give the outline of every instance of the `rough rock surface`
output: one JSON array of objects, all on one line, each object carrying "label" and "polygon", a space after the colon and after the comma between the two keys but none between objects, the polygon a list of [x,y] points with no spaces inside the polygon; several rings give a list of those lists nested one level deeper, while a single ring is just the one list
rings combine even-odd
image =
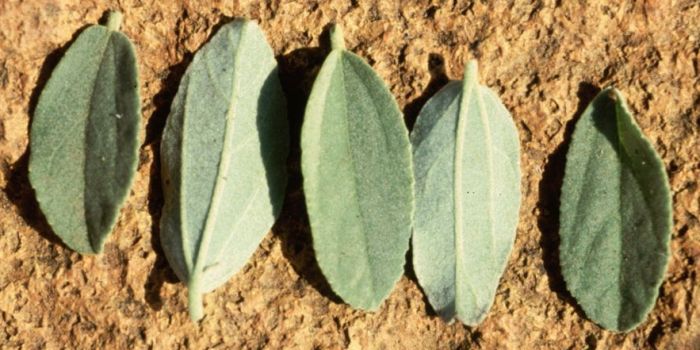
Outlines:
[{"label": "rough rock surface", "polygon": [[[0,347],[30,349],[156,348],[160,349],[249,348],[447,349],[452,348],[514,349],[700,349],[700,217],[698,179],[700,175],[700,3],[692,0],[664,1],[543,1],[313,1],[1,0],[0,9],[0,249]],[[299,173],[299,131],[310,86],[328,49],[323,27],[336,20],[344,26],[348,48],[367,59],[391,87],[411,127],[422,104],[449,79],[458,79],[468,58],[479,58],[482,81],[497,91],[513,115],[521,137],[523,202],[515,246],[489,317],[478,328],[444,323],[428,308],[410,267],[378,313],[354,311],[333,296],[314,262]],[[198,326],[187,319],[185,289],[170,270],[159,245],[157,222],[162,204],[158,158],[159,140],[177,84],[193,54],[220,25],[237,16],[258,19],[278,57],[289,103],[292,132],[291,180],[282,216],[246,267],[225,285],[205,297],[205,318]],[[558,266],[558,196],[571,125],[595,93],[608,84],[616,84],[625,94],[638,122],[664,159],[670,178],[674,202],[673,256],[656,305],[646,322],[627,335],[604,331],[586,318],[566,291]],[[142,86],[144,131],[137,180],[102,256],[80,256],[63,247],[41,216],[27,179],[28,128],[39,91],[72,38],[86,25],[96,23],[108,8],[124,11],[123,30],[137,46]]]}]

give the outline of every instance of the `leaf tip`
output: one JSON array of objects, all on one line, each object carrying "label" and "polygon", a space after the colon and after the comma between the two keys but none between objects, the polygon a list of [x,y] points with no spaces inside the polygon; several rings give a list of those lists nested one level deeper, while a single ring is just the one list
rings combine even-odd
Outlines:
[{"label": "leaf tip", "polygon": [[98,251],[93,249],[83,249],[75,248],[69,245],[64,242],[64,244],[82,256],[89,257],[94,257],[98,255],[102,254],[103,251],[101,250]]},{"label": "leaf tip", "polygon": [[611,87],[611,93],[613,96],[612,98],[617,102],[624,103],[625,100],[623,95],[621,91],[614,87]]},{"label": "leaf tip", "polygon": [[120,12],[116,11],[109,11],[108,15],[107,16],[106,26],[109,30],[114,31],[119,31],[120,29],[123,16]]},{"label": "leaf tip", "polygon": [[344,34],[341,26],[337,24],[332,24],[329,33],[330,35],[331,47],[333,50],[340,49],[345,49]]},{"label": "leaf tip", "polygon": [[619,90],[613,85],[608,85],[602,89],[598,95],[599,96],[605,97],[615,103],[620,103],[618,102],[624,101],[624,98],[620,90]]},{"label": "leaf tip", "polygon": [[476,60],[472,59],[473,60],[468,61],[465,68],[464,73],[464,80],[465,82],[470,81],[478,81],[478,65]]},{"label": "leaf tip", "polygon": [[94,246],[90,252],[87,252],[87,254],[92,255],[99,255],[103,253],[104,249],[104,245],[100,245],[100,246],[95,247]]},{"label": "leaf tip", "polygon": [[241,28],[249,26],[249,25],[258,26],[258,24],[255,20],[251,20],[246,18],[236,18],[231,24],[238,26],[242,27]]}]

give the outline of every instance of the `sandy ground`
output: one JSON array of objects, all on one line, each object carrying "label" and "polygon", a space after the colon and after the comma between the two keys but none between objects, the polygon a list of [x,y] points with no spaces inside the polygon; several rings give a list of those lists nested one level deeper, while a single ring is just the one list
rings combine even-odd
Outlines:
[{"label": "sandy ground", "polygon": [[[190,1],[0,0],[0,189],[0,347],[30,349],[78,348],[83,349],[323,348],[378,349],[700,349],[700,222],[698,179],[700,172],[700,80],[700,4],[696,1],[639,1],[610,6],[607,1],[537,1],[533,4],[520,1],[406,1],[402,3],[386,1]],[[410,266],[378,313],[354,311],[332,295],[314,260],[299,173],[299,131],[309,90],[328,48],[323,28],[336,21],[344,26],[348,48],[366,59],[388,83],[411,127],[422,104],[449,79],[460,79],[464,61],[478,57],[483,82],[499,93],[512,114],[521,136],[523,201],[515,246],[489,316],[478,328],[441,322],[426,304]],[[197,326],[187,318],[185,289],[170,270],[159,244],[157,223],[162,205],[158,157],[159,139],[179,80],[192,56],[218,26],[236,16],[258,19],[278,57],[283,84],[289,100],[292,140],[290,185],[281,217],[246,267],[224,286],[206,296],[206,318]],[[572,123],[598,90],[611,83],[623,91],[639,123],[664,160],[673,190],[674,221],[671,262],[656,305],[646,322],[629,334],[606,332],[587,320],[565,289],[558,266],[558,195]],[[83,257],[65,248],[51,232],[38,208],[27,179],[28,128],[38,93],[69,43],[84,26],[96,23],[107,9],[124,11],[123,30],[137,46],[142,86],[143,136],[138,173],[130,195],[103,256]]]}]

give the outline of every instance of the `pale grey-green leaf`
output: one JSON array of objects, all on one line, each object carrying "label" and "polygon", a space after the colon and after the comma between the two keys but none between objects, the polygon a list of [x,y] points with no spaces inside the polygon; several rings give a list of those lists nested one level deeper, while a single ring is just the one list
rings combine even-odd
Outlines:
[{"label": "pale grey-green leaf", "polygon": [[191,317],[196,320],[203,316],[201,294],[212,290],[225,282],[244,265],[273,224],[280,210],[286,185],[286,158],[288,150],[288,131],[286,117],[286,104],[277,73],[277,65],[273,53],[259,27],[252,21],[237,20],[224,26],[198,51],[183,77],[166,124],[161,149],[163,182],[165,202],[161,224],[161,241],[168,260],[179,278],[188,283]]},{"label": "pale grey-green leaf", "polygon": [[53,230],[69,247],[81,253],[100,253],[127,196],[136,170],[140,113],[136,59],[133,47],[128,38],[118,31],[121,15],[117,13],[110,13],[108,26],[94,25],[84,30],[70,47],[53,72],[42,92],[35,111],[31,129],[29,177],[42,211]]},{"label": "pale grey-green leaf", "polygon": [[343,49],[341,32],[337,28],[331,35],[334,49],[326,59],[316,79],[307,105],[301,138],[304,187],[316,258],[323,273],[336,294],[353,307],[370,310],[376,309],[388,295],[402,274],[409,240],[413,207],[413,180],[408,135],[396,103],[382,80],[361,58]]},{"label": "pale grey-green leaf", "polygon": [[492,304],[500,277],[505,267],[514,239],[518,218],[520,198],[519,144],[517,131],[510,115],[498,98],[491,90],[478,84],[475,61],[467,67],[464,81],[450,83],[429,100],[420,113],[411,136],[416,183],[416,208],[413,239],[413,264],[419,282],[436,312],[447,321],[456,318],[469,325],[476,325],[483,320]]}]

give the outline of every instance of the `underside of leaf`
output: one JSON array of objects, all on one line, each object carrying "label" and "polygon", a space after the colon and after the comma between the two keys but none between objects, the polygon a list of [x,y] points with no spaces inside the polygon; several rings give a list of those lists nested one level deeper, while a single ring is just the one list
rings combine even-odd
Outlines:
[{"label": "underside of leaf", "polygon": [[191,317],[196,321],[203,316],[202,294],[216,288],[225,282],[243,266],[273,224],[280,210],[286,185],[286,162],[288,139],[285,104],[273,53],[255,22],[238,20],[224,26],[195,56],[181,82],[165,128],[161,152],[165,205],[161,222],[161,240],[168,260],[180,279],[187,282]]},{"label": "underside of leaf", "polygon": [[495,94],[486,87],[479,85],[475,62],[471,62],[465,70],[465,79],[461,82],[452,82],[430,99],[419,115],[411,137],[416,181],[416,209],[413,242],[413,262],[417,277],[433,308],[445,320],[456,318],[471,326],[481,322],[492,304],[498,283],[513,243],[517,224],[520,199],[519,145],[517,131],[508,112]]}]

